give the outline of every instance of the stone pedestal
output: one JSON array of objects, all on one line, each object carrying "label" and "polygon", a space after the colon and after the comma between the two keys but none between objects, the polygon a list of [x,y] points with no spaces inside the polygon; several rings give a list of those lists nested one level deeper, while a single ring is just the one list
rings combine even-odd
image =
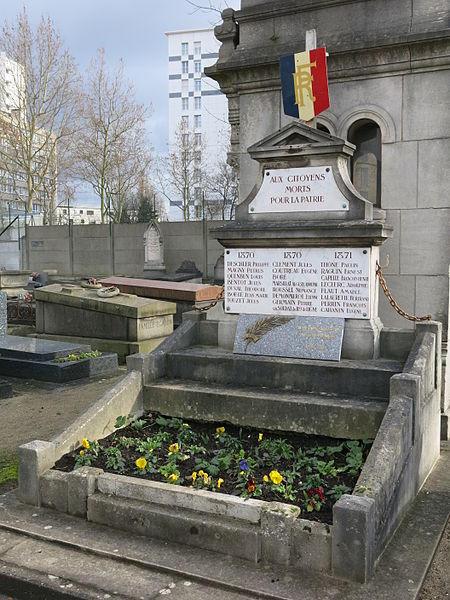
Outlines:
[{"label": "stone pedestal", "polygon": [[211,232],[225,248],[225,312],[308,317],[345,317],[345,325],[341,358],[362,359],[379,357],[381,323],[378,316],[378,283],[376,273],[380,245],[392,234],[392,227],[385,225],[385,214],[360,195],[350,181],[347,169],[348,158],[353,154],[354,147],[345,141],[299,123],[292,123],[248,149],[250,156],[260,164],[260,186],[255,186],[250,194],[237,208],[237,219]]}]

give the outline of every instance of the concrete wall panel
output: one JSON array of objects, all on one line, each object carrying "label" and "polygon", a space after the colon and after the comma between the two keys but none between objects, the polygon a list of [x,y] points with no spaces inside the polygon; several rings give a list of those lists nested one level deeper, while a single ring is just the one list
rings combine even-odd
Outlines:
[{"label": "concrete wall panel", "polygon": [[450,240],[449,231],[450,209],[421,209],[403,211],[401,217],[401,232],[400,274],[431,275],[447,275],[450,252]]},{"label": "concrete wall panel", "polygon": [[448,70],[412,74],[404,77],[404,104],[407,109],[403,114],[403,140],[419,140],[437,138],[450,137],[450,120],[448,116],[450,112],[450,78]]},{"label": "concrete wall panel", "polygon": [[[417,170],[418,142],[403,142],[405,143],[384,144],[382,148],[382,209],[408,209],[417,207]],[[403,175],[407,173],[407,178]]]},{"label": "concrete wall panel", "polygon": [[416,309],[418,316],[431,314],[434,320],[439,321],[443,323],[443,336],[446,337],[447,331],[448,308],[449,278],[448,276],[416,276],[416,288],[415,292],[416,298]]},{"label": "concrete wall panel", "polygon": [[[419,190],[419,207],[423,207],[444,208],[449,206],[449,202],[450,192],[448,186],[448,177],[444,176],[448,173],[448,169],[450,161],[450,138],[442,139],[426,140],[419,142],[418,188]],[[448,113],[446,119],[450,120]],[[450,80],[450,71],[448,76]]]}]

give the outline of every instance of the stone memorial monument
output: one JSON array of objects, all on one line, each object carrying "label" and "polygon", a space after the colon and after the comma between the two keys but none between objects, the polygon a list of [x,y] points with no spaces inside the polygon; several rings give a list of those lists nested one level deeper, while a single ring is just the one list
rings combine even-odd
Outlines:
[{"label": "stone memorial monument", "polygon": [[[351,183],[346,165],[354,150],[353,144],[298,122],[293,122],[249,148],[249,155],[260,164],[260,183],[237,208],[237,220],[212,231],[225,249],[225,312],[230,315],[268,315],[309,318],[305,325],[314,326],[314,319],[340,318],[344,327],[342,353],[343,358],[375,358],[379,356],[379,344],[382,325],[378,316],[378,287],[376,279],[376,267],[379,257],[379,247],[392,233],[392,228],[386,224],[384,212],[360,195]],[[317,358],[327,358],[322,352],[318,352]],[[316,339],[320,346],[326,339]],[[258,354],[257,344],[252,349]]]},{"label": "stone memorial monument", "polygon": [[163,240],[160,230],[156,221],[152,219],[143,235],[144,243],[144,272],[146,277],[151,278],[155,278],[160,275],[165,274],[166,270],[164,262]]}]

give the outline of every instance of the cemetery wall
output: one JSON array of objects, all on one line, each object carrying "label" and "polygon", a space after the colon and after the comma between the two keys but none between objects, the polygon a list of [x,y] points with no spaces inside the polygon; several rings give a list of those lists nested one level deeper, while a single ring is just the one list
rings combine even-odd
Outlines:
[{"label": "cemetery wall", "polygon": [[[23,243],[23,260],[24,268],[33,271],[56,269],[59,276],[119,275],[134,276],[142,276],[144,269],[144,247],[143,236],[147,227],[146,223],[131,224],[62,226],[40,226],[28,227]],[[165,266],[168,273],[174,273],[184,260],[194,261],[200,271],[203,271],[204,252],[202,221],[194,222],[164,222],[158,224],[163,238]],[[215,240],[208,237],[208,276],[212,276],[215,264],[222,251],[220,244]],[[220,222],[207,223],[208,228],[217,226]]]},{"label": "cemetery wall", "polygon": [[21,269],[20,252],[18,244],[18,241],[4,241],[0,240],[0,269],[13,270],[17,270]]},{"label": "cemetery wall", "polygon": [[[242,10],[224,15],[224,25],[216,28],[216,35],[222,42],[218,63],[208,69],[208,75],[217,80],[228,98],[231,129],[231,155],[240,170],[240,201],[244,201],[254,186],[260,184],[260,166],[247,154],[247,148],[293,120],[283,114],[278,60],[280,56],[303,50],[306,31],[315,27],[318,47],[326,45],[331,107],[316,119],[334,135],[347,139],[352,125],[368,120],[377,124],[381,131],[381,208],[387,211],[387,222],[394,226],[394,237],[381,247],[381,265],[389,255],[389,267],[384,270],[388,285],[400,306],[410,313],[420,315],[431,313],[434,319],[447,323],[448,288],[450,200],[442,174],[447,170],[450,152],[449,87],[450,39],[446,25],[450,16],[450,7],[446,0],[429,3],[417,3],[410,0],[381,0],[323,3],[300,3],[293,0],[284,0],[282,4],[259,0],[242,0]],[[405,320],[393,311],[384,296],[380,294],[380,317],[387,327],[414,327],[413,323]],[[232,28],[239,21],[239,30]]]}]

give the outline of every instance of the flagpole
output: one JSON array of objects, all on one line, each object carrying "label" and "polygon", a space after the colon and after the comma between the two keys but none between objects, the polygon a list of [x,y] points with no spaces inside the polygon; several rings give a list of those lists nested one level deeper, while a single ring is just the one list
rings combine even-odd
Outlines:
[{"label": "flagpole", "polygon": [[[305,36],[305,51],[313,50],[317,48],[317,37],[315,29],[311,29],[306,31]],[[316,128],[317,122],[315,117],[309,121],[305,121],[305,124],[313,128]]]}]

